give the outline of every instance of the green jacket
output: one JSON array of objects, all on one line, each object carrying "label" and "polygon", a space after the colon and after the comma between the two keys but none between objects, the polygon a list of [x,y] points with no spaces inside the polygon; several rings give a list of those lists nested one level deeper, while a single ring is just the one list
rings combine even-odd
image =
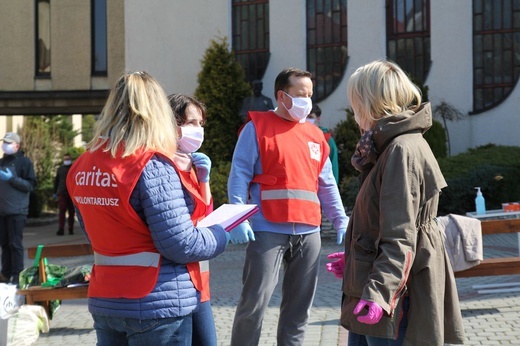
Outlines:
[{"label": "green jacket", "polygon": [[[378,155],[362,174],[360,187],[347,231],[345,250],[345,268],[343,286],[344,298],[340,323],[351,332],[385,338],[396,338],[402,312],[402,298],[408,294],[410,298],[410,308],[408,312],[408,325],[404,345],[441,345],[445,343],[460,344],[465,340],[456,284],[440,230],[435,221],[441,189],[447,186],[436,160],[422,134],[432,126],[431,106],[427,104],[415,114],[411,111],[383,118],[376,124],[372,138]],[[370,325],[358,322],[353,310],[360,298],[380,304],[385,313],[380,322]]]},{"label": "green jacket", "polygon": [[323,132],[324,134],[330,149],[329,157],[331,162],[333,174],[335,178],[337,184],[339,184],[339,170],[338,153],[338,149],[335,141],[331,133],[327,128],[320,126],[319,127]]}]

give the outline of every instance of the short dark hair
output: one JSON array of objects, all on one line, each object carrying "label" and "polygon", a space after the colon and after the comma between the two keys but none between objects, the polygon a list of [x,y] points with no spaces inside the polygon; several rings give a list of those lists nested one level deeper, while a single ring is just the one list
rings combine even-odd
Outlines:
[{"label": "short dark hair", "polygon": [[186,110],[189,105],[193,105],[201,111],[202,117],[204,124],[206,120],[206,110],[204,104],[194,98],[187,95],[181,94],[172,94],[168,96],[168,100],[173,112],[177,125],[179,126],[183,125],[186,121]]},{"label": "short dark hair", "polygon": [[316,114],[316,115],[318,118],[321,117],[321,113],[322,113],[321,109],[317,104],[313,104],[313,106],[309,114]]},{"label": "short dark hair", "polygon": [[275,85],[274,96],[277,100],[277,93],[279,90],[286,91],[288,87],[291,87],[289,79],[291,76],[300,77],[307,77],[312,78],[312,74],[310,72],[296,68],[289,67],[282,70],[278,75],[275,80]]}]

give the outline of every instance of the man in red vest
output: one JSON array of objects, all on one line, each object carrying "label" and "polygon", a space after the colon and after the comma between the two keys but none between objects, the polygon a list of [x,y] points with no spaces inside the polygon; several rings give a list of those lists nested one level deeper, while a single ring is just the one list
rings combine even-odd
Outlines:
[{"label": "man in red vest", "polygon": [[313,87],[310,73],[296,68],[286,68],[276,77],[274,89],[278,107],[271,111],[247,113],[251,119],[241,130],[235,149],[228,184],[228,195],[230,203],[237,204],[253,203],[259,205],[260,211],[251,218],[251,224],[244,222],[230,232],[232,243],[248,243],[243,273],[243,287],[233,323],[231,345],[258,345],[263,317],[274,289],[277,285],[280,266],[284,264],[283,294],[277,333],[278,344],[302,344],[316,288],[321,244],[320,229],[322,208],[337,231],[338,245],[342,242],[348,222],[332,170],[329,155],[329,147],[321,130],[304,120],[311,111]]}]

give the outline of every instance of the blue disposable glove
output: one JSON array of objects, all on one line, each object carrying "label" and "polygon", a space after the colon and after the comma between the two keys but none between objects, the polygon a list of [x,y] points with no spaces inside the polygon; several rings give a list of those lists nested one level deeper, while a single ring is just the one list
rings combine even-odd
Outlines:
[{"label": "blue disposable glove", "polygon": [[360,316],[356,319],[360,322],[366,324],[374,324],[378,323],[383,315],[383,309],[379,304],[361,299],[356,306],[353,311],[354,315],[359,314],[364,307],[368,307],[368,312],[366,315]]},{"label": "blue disposable glove", "polygon": [[5,170],[0,170],[0,180],[5,181],[11,180],[10,179],[14,176],[9,168],[5,168]]},{"label": "blue disposable glove", "polygon": [[255,241],[254,233],[249,223],[249,222],[246,221],[241,223],[229,232],[231,236],[231,241],[233,244],[237,244],[248,243],[250,240]]},{"label": "blue disposable glove", "polygon": [[225,232],[226,238],[226,247],[229,243],[231,238],[231,235],[228,233],[230,232]]},{"label": "blue disposable glove", "polygon": [[211,161],[208,156],[202,153],[197,152],[193,152],[195,153],[192,153],[193,164],[196,168],[197,178],[198,178],[200,182],[208,182],[210,177]]},{"label": "blue disposable glove", "polygon": [[337,232],[337,244],[341,244],[343,241],[346,233],[346,229],[339,229]]}]

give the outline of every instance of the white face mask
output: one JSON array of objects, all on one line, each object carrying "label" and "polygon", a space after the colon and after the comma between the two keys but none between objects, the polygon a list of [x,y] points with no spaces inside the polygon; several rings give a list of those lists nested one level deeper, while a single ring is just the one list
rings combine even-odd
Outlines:
[{"label": "white face mask", "polygon": [[306,118],[306,121],[310,123],[315,125],[315,119],[313,118]]},{"label": "white face mask", "polygon": [[8,143],[4,142],[2,145],[2,149],[5,154],[8,155],[12,155],[16,153],[17,152],[17,148],[16,150],[14,143]]},{"label": "white face mask", "polygon": [[63,163],[65,166],[70,166],[72,163],[72,161],[70,160],[64,160]]},{"label": "white face mask", "polygon": [[289,110],[282,101],[282,103],[288,112],[292,119],[299,122],[303,122],[312,109],[312,102],[310,98],[306,97],[293,97],[288,94],[283,92],[292,99],[292,106]]},{"label": "white face mask", "polygon": [[204,130],[202,127],[188,126],[181,126],[181,137],[178,142],[178,146],[179,150],[185,153],[192,153],[198,150],[201,146],[203,142],[204,138]]}]

